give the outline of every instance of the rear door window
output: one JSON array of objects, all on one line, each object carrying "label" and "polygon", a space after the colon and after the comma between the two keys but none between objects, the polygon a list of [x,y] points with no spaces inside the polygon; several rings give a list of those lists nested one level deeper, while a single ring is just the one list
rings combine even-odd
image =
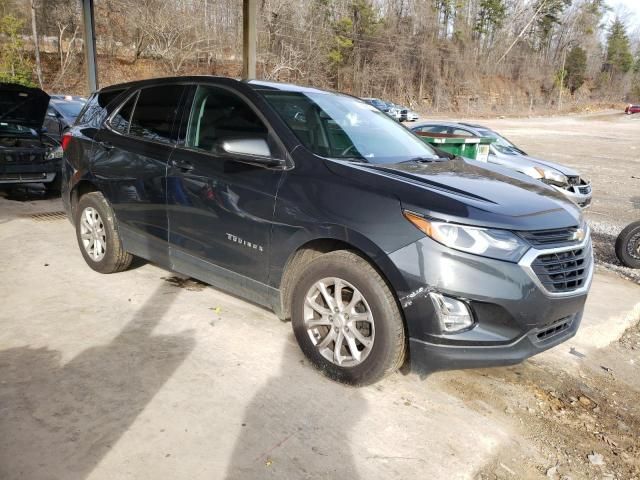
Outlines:
[{"label": "rear door window", "polygon": [[138,92],[137,92],[129,98],[124,104],[114,115],[109,122],[112,129],[120,133],[125,135],[129,133],[130,121],[138,96]]},{"label": "rear door window", "polygon": [[100,118],[104,118],[103,114],[107,112],[106,107],[110,104],[120,95],[126,90],[124,89],[112,89],[114,90],[102,91],[93,94],[80,113],[75,123],[78,124],[86,124]]},{"label": "rear door window", "polygon": [[185,87],[181,85],[163,85],[161,86],[143,88],[140,92],[130,121],[129,134],[151,140],[166,143],[171,143],[176,140],[173,132],[174,123],[180,103],[181,97]]}]

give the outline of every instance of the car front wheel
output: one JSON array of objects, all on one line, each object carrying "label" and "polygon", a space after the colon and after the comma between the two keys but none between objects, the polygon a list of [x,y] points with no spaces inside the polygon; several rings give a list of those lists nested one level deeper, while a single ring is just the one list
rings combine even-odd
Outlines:
[{"label": "car front wheel", "polygon": [[113,273],[122,271],[127,269],[131,263],[133,256],[123,249],[122,243],[118,232],[113,211],[101,192],[92,192],[81,196],[76,211],[75,221],[77,241],[84,259],[91,268],[101,273]]},{"label": "car front wheel", "polygon": [[399,368],[403,362],[406,350],[404,324],[396,300],[383,278],[365,259],[350,251],[342,250],[321,255],[309,263],[298,279],[292,295],[292,324],[295,336],[303,352],[317,368],[331,378],[344,383],[360,385],[373,383]]}]

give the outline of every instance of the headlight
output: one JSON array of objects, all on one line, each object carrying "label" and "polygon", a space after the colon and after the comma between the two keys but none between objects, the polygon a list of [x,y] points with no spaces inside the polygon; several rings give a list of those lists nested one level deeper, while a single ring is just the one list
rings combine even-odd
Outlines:
[{"label": "headlight", "polygon": [[56,146],[56,147],[51,148],[46,155],[46,160],[51,160],[61,158],[63,157],[63,150],[60,146]]},{"label": "headlight", "polygon": [[529,248],[528,244],[522,239],[509,231],[466,226],[443,222],[430,220],[408,211],[403,211],[404,216],[415,226],[429,237],[445,246],[468,253],[517,263]]},{"label": "headlight", "polygon": [[560,186],[564,186],[568,185],[568,180],[566,176],[559,172],[555,170],[544,168],[539,167],[535,167],[535,170],[539,172],[542,176],[544,182],[554,185]]}]

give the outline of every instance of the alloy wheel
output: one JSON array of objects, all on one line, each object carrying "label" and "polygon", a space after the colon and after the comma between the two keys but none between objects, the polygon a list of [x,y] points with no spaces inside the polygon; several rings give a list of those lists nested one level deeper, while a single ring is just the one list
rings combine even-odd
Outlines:
[{"label": "alloy wheel", "polygon": [[627,252],[633,257],[640,260],[640,233],[635,233],[629,241],[627,245]]},{"label": "alloy wheel", "polygon": [[370,353],[374,343],[375,335],[375,328],[374,319],[366,299],[357,288],[345,280],[331,276],[318,281],[310,288],[305,297],[304,312],[304,320],[308,335],[313,344],[321,355],[330,362],[341,367],[353,367],[362,363]]},{"label": "alloy wheel", "polygon": [[86,252],[93,261],[98,262],[102,260],[106,253],[106,232],[105,227],[100,215],[97,210],[91,207],[87,207],[81,212],[80,231],[81,241]]}]

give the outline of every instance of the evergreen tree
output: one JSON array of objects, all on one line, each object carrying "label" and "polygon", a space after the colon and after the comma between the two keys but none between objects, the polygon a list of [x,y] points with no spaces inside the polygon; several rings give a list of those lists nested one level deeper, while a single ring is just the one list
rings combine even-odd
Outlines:
[{"label": "evergreen tree", "polygon": [[629,72],[633,65],[633,56],[630,49],[630,45],[625,26],[619,18],[616,18],[611,26],[607,41],[607,50],[606,61],[604,67],[605,71],[609,71],[613,74],[621,73],[623,74]]},{"label": "evergreen tree", "polygon": [[495,32],[502,26],[506,15],[506,8],[504,0],[481,0],[474,29],[479,35],[484,36],[492,37]]},{"label": "evergreen tree", "polygon": [[570,89],[571,93],[573,93],[582,86],[585,80],[585,76],[587,67],[587,58],[586,51],[582,48],[578,46],[574,46],[567,56],[565,69],[564,82],[565,87]]}]

